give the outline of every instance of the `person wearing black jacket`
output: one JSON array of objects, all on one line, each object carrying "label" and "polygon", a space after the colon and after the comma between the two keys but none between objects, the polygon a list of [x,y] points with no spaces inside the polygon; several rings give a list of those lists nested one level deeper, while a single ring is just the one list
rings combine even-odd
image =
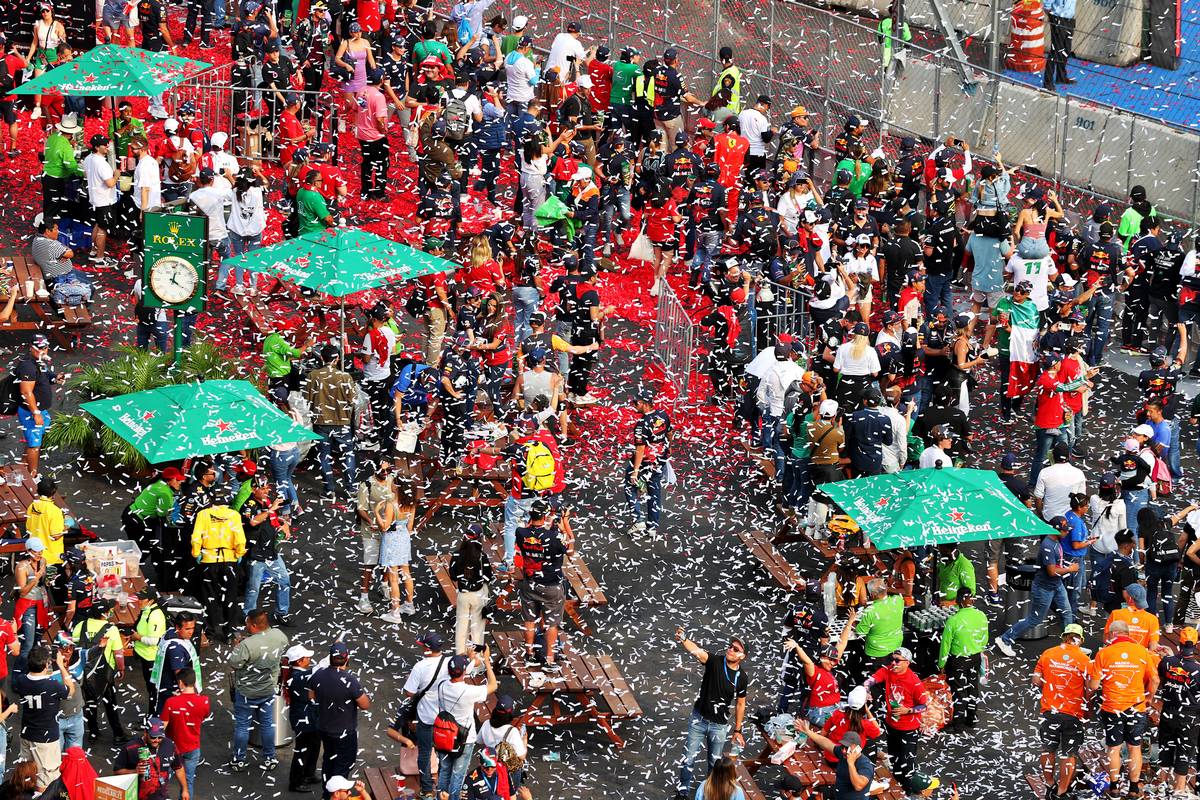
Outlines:
[{"label": "person wearing black jacket", "polygon": [[883,447],[892,444],[893,436],[891,421],[879,408],[883,400],[882,396],[878,389],[871,387],[863,395],[861,408],[853,413],[848,419],[845,426],[847,449],[849,453],[851,469],[857,477],[883,474]]},{"label": "person wearing black jacket", "polygon": [[250,497],[242,507],[241,511],[247,546],[246,557],[249,567],[243,610],[246,615],[257,609],[260,590],[265,576],[269,576],[276,586],[274,622],[281,627],[287,625],[291,590],[290,575],[278,549],[278,543],[290,537],[290,526],[276,514],[285,501],[275,491],[266,476],[255,476]]},{"label": "person wearing black jacket", "polygon": [[486,622],[484,612],[488,601],[489,585],[494,576],[490,561],[484,554],[482,545],[483,529],[479,523],[473,523],[468,528],[457,551],[451,560],[448,571],[456,590],[455,653],[468,654],[468,644],[480,645],[484,644]]},{"label": "person wearing black jacket", "polygon": [[1185,627],[1179,633],[1179,652],[1164,658],[1158,664],[1160,683],[1157,695],[1161,702],[1158,740],[1160,748],[1160,765],[1173,770],[1174,796],[1181,796],[1185,793],[1188,775],[1196,760],[1200,715],[1200,661],[1197,657],[1198,634],[1194,627]]},{"label": "person wearing black jacket", "polygon": [[1115,535],[1117,550],[1113,553],[1099,558],[1096,563],[1096,574],[1093,580],[1093,594],[1101,601],[1106,614],[1123,607],[1123,587],[1139,582],[1139,572],[1134,560],[1135,536],[1128,530],[1122,530]]},{"label": "person wearing black jacket", "polygon": [[298,644],[289,648],[285,655],[289,665],[289,674],[285,689],[288,700],[288,719],[294,734],[293,757],[289,772],[289,791],[295,793],[309,793],[317,782],[316,771],[321,745],[321,736],[316,727],[316,711],[313,700],[309,697],[309,681],[313,673],[312,658],[314,651]]}]

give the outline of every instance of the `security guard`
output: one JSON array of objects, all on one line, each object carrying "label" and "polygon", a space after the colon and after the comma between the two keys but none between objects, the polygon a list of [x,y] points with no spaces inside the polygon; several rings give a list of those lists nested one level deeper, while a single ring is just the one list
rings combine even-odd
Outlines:
[{"label": "security guard", "polygon": [[165,611],[159,606],[157,593],[153,589],[146,588],[137,593],[140,611],[134,630],[130,637],[133,649],[147,687],[149,707],[148,714],[154,714],[154,693],[151,689],[151,672],[156,655],[160,638],[164,635],[167,629],[167,619]]},{"label": "security guard", "polygon": [[713,114],[714,122],[720,123],[729,116],[737,116],[742,110],[740,89],[741,85],[741,70],[733,64],[733,50],[728,46],[722,46],[719,51],[719,57],[722,63],[722,70],[713,88],[712,95],[707,107]]},{"label": "security guard", "polygon": [[224,642],[232,633],[238,617],[237,575],[236,562],[246,553],[246,542],[241,517],[238,512],[225,505],[217,505],[202,510],[197,514],[191,541],[193,558],[197,559],[203,576],[204,600],[206,608],[206,623],[212,638]]}]

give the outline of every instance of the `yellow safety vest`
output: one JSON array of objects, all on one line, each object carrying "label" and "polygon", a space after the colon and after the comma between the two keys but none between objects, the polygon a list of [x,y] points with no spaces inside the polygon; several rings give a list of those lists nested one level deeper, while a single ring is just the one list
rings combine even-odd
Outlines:
[{"label": "yellow safety vest", "polygon": [[649,106],[654,107],[655,88],[655,84],[653,80],[647,80],[644,73],[639,73],[635,80],[635,97],[643,98]]},{"label": "yellow safety vest", "polygon": [[741,71],[738,67],[731,65],[720,73],[716,84],[713,89],[713,96],[715,96],[722,90],[727,76],[733,79],[729,101],[724,107],[736,114],[740,113],[741,109],[740,88]]}]

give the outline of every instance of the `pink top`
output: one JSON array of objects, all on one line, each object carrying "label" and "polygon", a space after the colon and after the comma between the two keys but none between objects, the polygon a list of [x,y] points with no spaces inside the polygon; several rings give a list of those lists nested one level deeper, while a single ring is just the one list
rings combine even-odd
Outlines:
[{"label": "pink top", "polygon": [[373,86],[367,86],[358,97],[360,110],[355,117],[354,134],[359,141],[373,142],[382,139],[387,134],[378,130],[377,117],[387,117],[387,110],[386,101],[382,92]]},{"label": "pink top", "polygon": [[1032,222],[1025,225],[1022,229],[1022,237],[1030,239],[1046,239],[1047,223],[1044,221],[1040,222]]}]

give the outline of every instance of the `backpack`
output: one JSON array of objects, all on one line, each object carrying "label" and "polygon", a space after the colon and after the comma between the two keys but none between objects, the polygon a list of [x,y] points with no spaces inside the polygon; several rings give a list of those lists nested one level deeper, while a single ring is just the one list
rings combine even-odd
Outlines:
[{"label": "backpack", "polygon": [[555,485],[556,473],[556,467],[553,454],[547,445],[540,441],[532,441],[525,446],[525,463],[521,474],[523,488],[530,491],[537,492],[548,491]]},{"label": "backpack", "polygon": [[466,138],[470,125],[470,116],[465,102],[466,96],[459,97],[457,93],[453,91],[447,95],[445,110],[443,116],[445,123],[445,139],[455,141],[461,141]]},{"label": "backpack", "polygon": [[420,318],[424,316],[428,313],[428,298],[424,286],[418,283],[414,287],[404,305],[405,310],[411,315],[416,318]]},{"label": "backpack", "polygon": [[95,632],[89,633],[89,623],[93,620],[87,619],[81,623],[79,640],[77,644],[83,665],[82,688],[87,698],[98,698],[105,690],[112,679],[112,669],[104,656],[102,638],[112,625],[106,622]]},{"label": "backpack", "polygon": [[1171,526],[1163,524],[1160,512],[1160,521],[1152,540],[1147,544],[1148,556],[1156,561],[1164,563],[1171,563],[1180,561],[1183,555],[1178,543],[1178,535],[1176,530]]},{"label": "backpack", "polygon": [[509,737],[516,730],[515,725],[510,724],[509,727],[501,741],[496,746],[496,755],[501,764],[503,764],[510,773],[523,767],[525,763],[525,757],[518,755],[515,746],[509,743]]},{"label": "backpack", "polygon": [[6,94],[15,87],[15,78],[10,72],[8,67],[7,58],[3,53],[0,53],[0,94]]},{"label": "backpack", "polygon": [[8,372],[0,378],[0,415],[9,416],[15,415],[21,406],[22,399],[20,393],[20,389],[16,374],[17,366],[21,359],[17,359],[10,364]]},{"label": "backpack", "polygon": [[433,747],[438,753],[456,756],[462,752],[467,735],[467,729],[459,724],[452,714],[442,708],[442,690],[447,682],[443,682],[438,688],[439,712],[435,720],[432,733]]}]

